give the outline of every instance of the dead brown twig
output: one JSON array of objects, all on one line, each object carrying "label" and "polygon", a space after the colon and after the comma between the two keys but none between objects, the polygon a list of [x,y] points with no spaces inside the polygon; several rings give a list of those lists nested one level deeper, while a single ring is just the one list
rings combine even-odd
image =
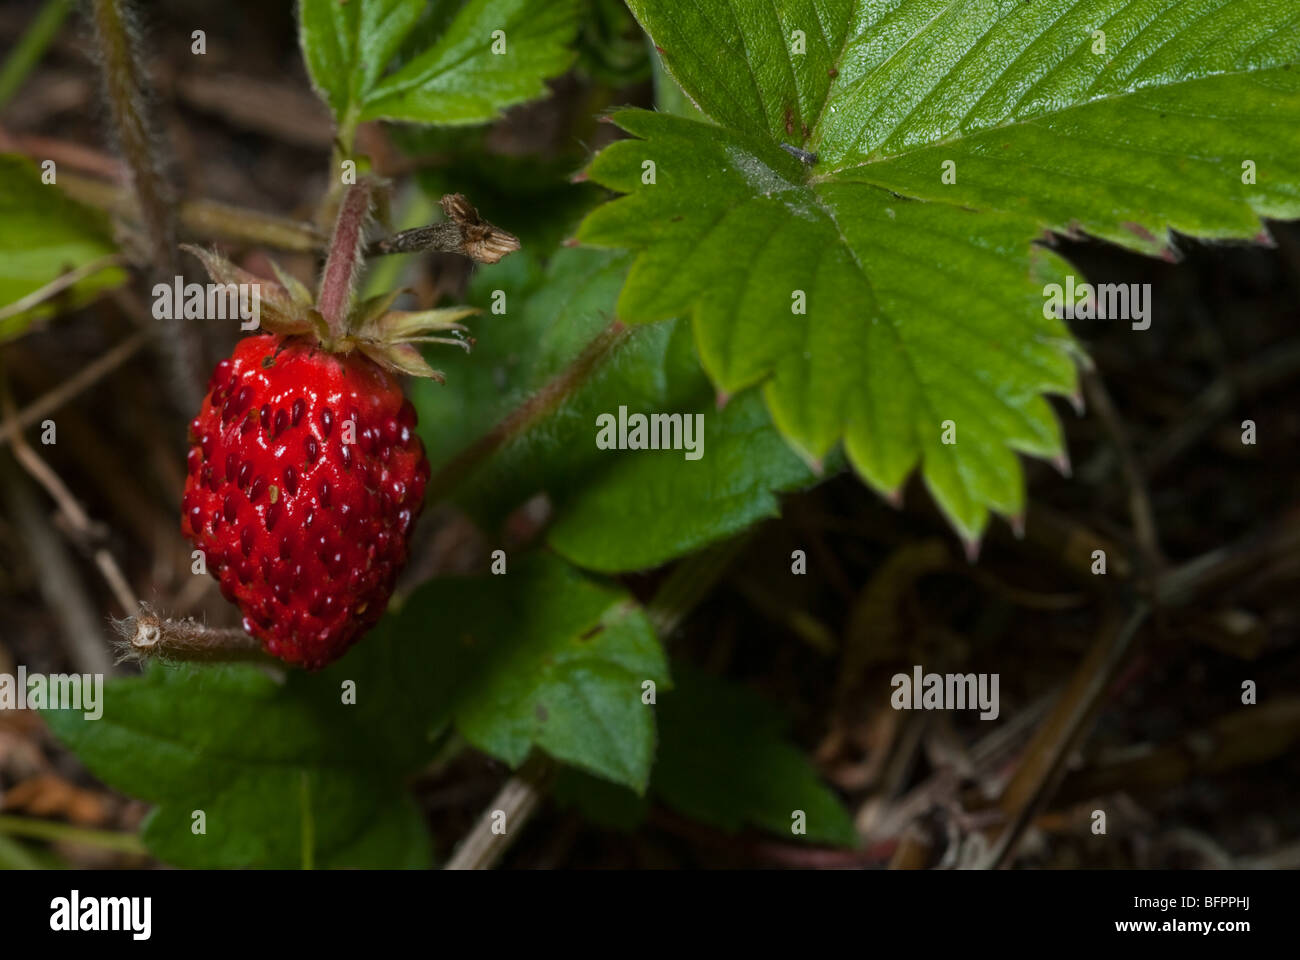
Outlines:
[{"label": "dead brown twig", "polygon": [[[47,492],[55,502],[69,527],[85,546],[90,547],[100,536],[96,526],[54,470],[40,458],[19,431],[13,434],[12,446],[15,458]],[[105,546],[91,547],[94,561],[114,595],[125,611],[129,612],[135,608],[136,599],[127,579],[111,553]],[[0,392],[0,410],[6,423],[14,419],[14,405],[6,384]]]},{"label": "dead brown twig", "polygon": [[0,425],[0,447],[10,442],[24,430],[38,423],[71,399],[123,364],[138,352],[148,340],[148,335],[142,332],[134,334],[82,369],[75,375],[18,412],[13,417],[6,417]]}]

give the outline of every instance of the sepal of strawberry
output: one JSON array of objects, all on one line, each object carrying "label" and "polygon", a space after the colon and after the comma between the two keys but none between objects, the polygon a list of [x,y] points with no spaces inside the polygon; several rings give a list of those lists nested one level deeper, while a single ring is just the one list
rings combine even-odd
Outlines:
[{"label": "sepal of strawberry", "polygon": [[[479,313],[477,308],[465,306],[417,311],[398,311],[389,309],[404,291],[393,291],[356,304],[352,293],[364,251],[364,230],[373,196],[370,181],[364,180],[346,194],[340,207],[335,235],[315,299],[304,285],[273,262],[278,284],[257,277],[214,252],[186,244],[183,248],[198,257],[215,283],[258,284],[262,315],[261,326],[268,332],[286,336],[310,334],[329,352],[343,354],[357,350],[392,372],[443,381],[443,374],[426,363],[416,343],[442,343],[469,349],[474,344],[459,321]],[[519,246],[517,239],[484,222],[459,194],[443,205],[469,218],[466,225],[480,253],[486,252],[493,262]],[[453,336],[434,336],[446,332]]]}]

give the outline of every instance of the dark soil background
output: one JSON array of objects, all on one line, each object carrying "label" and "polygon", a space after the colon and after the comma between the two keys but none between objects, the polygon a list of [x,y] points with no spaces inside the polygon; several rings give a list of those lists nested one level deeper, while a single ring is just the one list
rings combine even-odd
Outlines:
[{"label": "dark soil background", "polygon": [[[636,834],[598,829],[556,801],[547,801],[504,861],[505,867],[970,866],[1015,839],[1001,862],[1023,867],[1300,867],[1300,377],[1300,228],[1271,223],[1271,246],[1207,245],[1180,238],[1178,263],[1141,258],[1095,241],[1060,239],[1059,248],[1094,282],[1151,282],[1156,308],[1147,332],[1117,321],[1078,321],[1073,328],[1094,359],[1081,414],[1061,403],[1072,465],[1068,479],[1047,463],[1026,462],[1030,503],[1022,537],[996,521],[973,565],[915,480],[896,509],[846,474],[786,501],[783,518],[760,527],[673,641],[674,652],[762,691],[791,713],[797,739],[854,812],[864,843],[859,851],[826,851],[760,834],[729,835],[659,809]],[[61,523],[52,500],[0,449],[0,672],[75,670],[77,624],[106,635],[106,617],[124,615],[95,566],[94,550],[109,549],[138,594],[170,614],[237,622],[210,579],[192,577],[179,523],[185,414],[171,412],[147,349],[58,409],[59,443],[40,452],[95,523],[88,537]],[[325,189],[332,128],[305,77],[289,2],[149,4],[147,27],[158,106],[186,194],[308,219]],[[645,48],[627,16],[584,32],[579,64],[546,101],[514,110],[491,128],[432,133],[363,128],[359,144],[383,174],[464,190],[492,220],[541,250],[568,235],[598,191],[566,181],[615,130],[595,119],[610,104],[653,105]],[[0,149],[59,157],[60,168],[107,179],[117,171],[85,24],[75,16],[0,118]],[[102,830],[133,831],[147,809],[102,787],[27,713],[0,713],[0,811]],[[140,289],[96,302],[0,349],[14,405],[25,408],[132,334]],[[471,752],[414,785],[442,853],[468,830],[509,774],[501,765]],[[1001,719],[984,724],[971,714],[892,711],[887,677],[918,662],[928,670],[1000,673]],[[415,570],[448,569],[474,562],[476,531],[446,508],[426,511]],[[469,270],[454,258],[429,257],[407,279],[426,302],[461,289]],[[61,841],[50,852],[76,866],[140,866],[140,857]],[[0,51],[14,45],[38,5],[8,1],[0,11]],[[770,559],[804,548],[822,576],[792,577]],[[208,361],[224,355],[233,340],[208,330]],[[658,570],[628,581],[644,597],[666,573]],[[207,31],[207,55],[190,55],[191,32]],[[251,269],[265,269],[264,253],[232,250]],[[307,256],[280,261],[308,278],[315,266]],[[1107,550],[1107,575],[1091,573],[1093,549]],[[1106,836],[1091,833],[1093,810],[1107,812]],[[1242,421],[1256,422],[1257,444],[1242,444]],[[476,160],[480,149],[501,160],[502,175]],[[1258,685],[1258,704],[1242,705],[1245,680]]]}]

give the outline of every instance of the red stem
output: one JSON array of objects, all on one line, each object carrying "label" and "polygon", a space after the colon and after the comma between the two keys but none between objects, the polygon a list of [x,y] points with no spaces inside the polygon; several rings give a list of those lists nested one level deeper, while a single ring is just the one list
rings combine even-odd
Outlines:
[{"label": "red stem", "polygon": [[334,338],[341,338],[346,332],[345,325],[354,282],[363,262],[362,250],[365,224],[370,212],[372,191],[371,182],[366,178],[348,188],[340,207],[322,278],[318,301],[318,307]]}]

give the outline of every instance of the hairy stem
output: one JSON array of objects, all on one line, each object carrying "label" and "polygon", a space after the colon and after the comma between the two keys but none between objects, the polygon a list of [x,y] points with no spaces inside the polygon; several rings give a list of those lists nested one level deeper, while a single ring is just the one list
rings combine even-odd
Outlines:
[{"label": "hairy stem", "polygon": [[148,606],[143,605],[137,615],[112,622],[121,639],[117,646],[121,659],[202,662],[256,662],[271,663],[276,662],[263,652],[258,641],[239,629],[211,628],[192,619],[176,620],[161,617]]},{"label": "hairy stem", "polygon": [[345,327],[355,282],[364,261],[363,245],[365,228],[370,212],[372,199],[372,182],[367,178],[349,187],[340,206],[321,282],[318,303],[319,310],[328,325],[332,336],[339,339],[347,332]]},{"label": "hairy stem", "polygon": [[101,59],[105,90],[113,120],[118,144],[128,168],[131,186],[148,232],[155,273],[161,276],[174,275],[176,263],[176,232],[173,212],[174,196],[164,174],[159,142],[155,136],[146,105],[143,71],[131,31],[131,13],[126,0],[92,0],[92,12]]},{"label": "hairy stem", "polygon": [[[174,192],[166,177],[163,141],[155,135],[145,92],[147,86],[132,27],[132,13],[128,0],[92,0],[91,11],[98,45],[105,92],[119,148],[126,163],[130,185],[146,233],[154,281],[166,281],[178,274],[177,236]],[[195,328],[173,318],[158,322],[159,348],[169,368],[171,393],[178,408],[187,413],[198,407],[203,376],[200,342]]]}]

